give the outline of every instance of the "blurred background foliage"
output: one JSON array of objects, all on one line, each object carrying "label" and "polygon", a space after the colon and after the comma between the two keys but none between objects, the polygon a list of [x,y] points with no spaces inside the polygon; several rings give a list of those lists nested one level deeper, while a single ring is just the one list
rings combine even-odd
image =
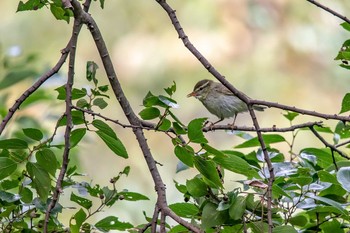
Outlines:
[{"label": "blurred background foliage", "polygon": [[[183,27],[192,42],[203,54],[231,83],[251,97],[285,104],[326,113],[339,113],[342,97],[348,92],[350,81],[348,71],[339,67],[339,61],[333,60],[343,42],[349,38],[349,33],[339,26],[340,20],[305,1],[273,0],[193,0],[191,1],[168,1],[174,8]],[[187,99],[186,94],[192,91],[193,85],[200,79],[212,77],[187,50],[179,39],[167,15],[155,1],[146,1],[106,0],[104,9],[100,9],[98,2],[93,3],[90,12],[98,24],[104,36],[120,80],[129,99],[136,113],[142,109],[142,99],[149,90],[156,94],[163,92],[163,88],[171,85],[174,80],[177,84],[177,91],[174,96],[180,106],[176,111],[177,116],[187,124],[191,118],[206,117],[216,121],[196,99]],[[36,78],[51,68],[60,57],[60,50],[65,47],[70,37],[72,25],[62,21],[56,21],[47,8],[39,11],[16,13],[18,1],[9,0],[0,2],[0,55],[11,60],[31,57],[29,65],[37,71]],[[75,162],[81,165],[81,169],[86,175],[82,180],[108,185],[110,178],[114,176],[127,165],[131,165],[130,177],[119,184],[122,188],[143,193],[154,199],[154,186],[133,134],[130,130],[113,126],[129,152],[130,159],[124,160],[116,156],[97,138],[91,136],[85,137],[85,143],[72,155]],[[153,153],[157,161],[162,164],[160,171],[168,188],[169,203],[182,198],[173,186],[173,179],[182,182],[193,177],[191,170],[175,174],[177,160],[173,153],[171,141],[159,133],[146,132]],[[98,77],[101,83],[108,83],[90,33],[84,27],[79,38],[76,63],[75,86],[79,88],[86,86],[85,75],[86,62],[92,60],[99,64]],[[64,108],[63,102],[54,101],[31,106],[18,112],[5,132],[6,136],[15,130],[14,121],[26,115],[34,116],[38,123],[52,127]],[[137,222],[143,218],[141,210],[146,210],[148,215],[152,214],[153,200],[149,202],[120,204],[106,212],[117,211],[122,220]],[[221,131],[206,134],[211,144],[220,149],[229,149],[243,141],[239,138]],[[282,110],[269,109],[258,115],[261,127],[285,126],[289,124],[282,116]],[[57,94],[54,89],[65,83],[67,68],[66,66],[43,86],[46,95],[56,98]],[[11,97],[1,104],[8,108],[19,95],[31,85],[33,80],[28,80],[13,88],[0,90],[0,96],[7,94]],[[108,107],[100,113],[127,123],[117,102],[111,97]],[[345,15],[350,9],[350,2],[339,1],[321,1],[331,8]],[[295,152],[311,143],[319,143],[302,133],[295,142]],[[247,114],[240,114],[236,122],[239,125],[253,125]],[[233,176],[226,184],[227,187],[236,186],[235,181],[240,178]],[[288,151],[287,145],[279,145],[281,150]],[[312,118],[298,117],[304,121]],[[324,122],[333,126],[336,122]],[[0,70],[0,75],[4,75],[4,70]],[[292,135],[285,134],[287,140]],[[59,138],[64,134],[60,131]],[[26,122],[30,125],[36,122]]]}]

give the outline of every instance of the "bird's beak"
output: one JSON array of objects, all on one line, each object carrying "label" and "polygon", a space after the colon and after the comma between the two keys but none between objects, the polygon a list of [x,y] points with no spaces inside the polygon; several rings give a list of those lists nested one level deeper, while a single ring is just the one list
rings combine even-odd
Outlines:
[{"label": "bird's beak", "polygon": [[194,91],[190,93],[186,96],[189,97],[196,97],[197,93],[196,95],[196,91],[195,93]]}]

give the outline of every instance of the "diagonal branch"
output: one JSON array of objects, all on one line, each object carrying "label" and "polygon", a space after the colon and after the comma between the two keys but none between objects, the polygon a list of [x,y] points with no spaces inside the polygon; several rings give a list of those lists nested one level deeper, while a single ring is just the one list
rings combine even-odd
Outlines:
[{"label": "diagonal branch", "polygon": [[236,88],[226,80],[224,76],[219,73],[211,64],[195,47],[190,41],[188,37],[185,33],[176,15],[175,11],[171,7],[165,0],[156,0],[160,5],[167,13],[175,29],[178,34],[184,45],[201,63],[210,73],[240,99],[247,104],[251,118],[253,122],[264,156],[265,161],[267,165],[270,175],[268,181],[267,200],[268,216],[268,220],[269,232],[272,232],[273,227],[272,216],[272,186],[274,179],[274,173],[272,164],[267,152],[267,150],[261,133],[259,124],[254,111],[252,107],[253,105],[250,98]]},{"label": "diagonal branch", "polygon": [[[74,18],[81,18],[83,23],[85,23],[90,31],[101,58],[109,81],[116,98],[119,102],[126,117],[131,125],[141,125],[141,121],[134,112],[128,100],[125,95],[117,77],[113,64],[110,57],[102,35],[99,30],[98,26],[92,17],[81,9],[80,3],[76,0],[70,0],[74,9]],[[170,217],[193,232],[201,232],[201,230],[179,217],[173,212],[170,209],[167,204],[166,195],[166,188],[163,182],[149,147],[147,141],[141,128],[133,128],[133,131],[143,154],[154,183],[158,198],[157,205],[161,212]]]},{"label": "diagonal branch", "polygon": [[9,110],[7,114],[2,121],[0,125],[0,135],[1,135],[6,126],[15,113],[19,108],[22,103],[33,93],[45,82],[51,77],[58,72],[66,60],[67,57],[69,53],[69,49],[71,44],[70,40],[67,45],[64,49],[61,50],[61,56],[55,66],[46,73],[43,75],[30,87],[16,100],[14,104]]},{"label": "diagonal branch", "polygon": [[337,17],[348,23],[350,23],[350,20],[348,18],[333,10],[314,0],[305,0],[307,1],[326,11],[327,12],[328,12]]}]

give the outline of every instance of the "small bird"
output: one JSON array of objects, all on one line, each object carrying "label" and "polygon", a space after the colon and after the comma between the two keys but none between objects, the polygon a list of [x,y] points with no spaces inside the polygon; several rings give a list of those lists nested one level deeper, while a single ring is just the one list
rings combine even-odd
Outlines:
[{"label": "small bird", "polygon": [[[189,93],[186,97],[194,97],[200,100],[209,112],[217,116],[220,119],[211,125],[213,125],[218,123],[222,121],[226,118],[234,117],[233,126],[234,124],[238,113],[249,111],[247,105],[222,84],[208,79],[205,79],[198,82],[194,87],[193,92]],[[253,109],[260,111],[264,111],[265,107],[259,106],[253,106]]]}]

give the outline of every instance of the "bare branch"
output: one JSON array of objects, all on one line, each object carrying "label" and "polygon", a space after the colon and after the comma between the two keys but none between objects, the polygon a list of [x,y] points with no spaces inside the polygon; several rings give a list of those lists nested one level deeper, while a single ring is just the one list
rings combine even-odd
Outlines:
[{"label": "bare branch", "polygon": [[15,113],[19,108],[22,103],[33,93],[45,82],[51,77],[58,72],[66,60],[67,57],[69,53],[69,50],[71,42],[70,40],[67,45],[64,49],[61,50],[61,54],[62,54],[60,58],[56,64],[53,68],[43,75],[29,88],[16,100],[14,104],[9,110],[7,114],[2,121],[0,125],[0,135],[1,135],[6,126]]},{"label": "bare branch", "polygon": [[305,0],[307,1],[326,11],[327,12],[328,12],[337,17],[348,23],[350,23],[350,20],[346,17],[335,11],[331,9],[316,1],[312,0]]},{"label": "bare branch", "polygon": [[309,127],[310,129],[313,133],[325,146],[329,148],[333,151],[336,151],[338,154],[347,159],[350,159],[350,157],[338,149],[333,145],[327,142],[313,127]]},{"label": "bare branch", "polygon": [[[76,0],[71,0],[74,10],[74,18],[81,18],[84,24],[86,24],[94,40],[102,61],[103,65],[115,96],[123,110],[126,117],[131,125],[140,125],[141,121],[134,112],[130,104],[125,95],[115,72],[113,64],[110,57],[102,35],[99,30],[98,26],[92,17],[81,9],[80,3]],[[165,189],[166,189],[159,172],[154,159],[150,150],[142,129],[138,128],[132,128],[138,142],[152,177],[158,197],[157,205],[163,213],[172,218],[180,224],[186,227],[193,232],[202,232],[197,227],[180,218],[174,213],[170,209],[167,204]]]}]

